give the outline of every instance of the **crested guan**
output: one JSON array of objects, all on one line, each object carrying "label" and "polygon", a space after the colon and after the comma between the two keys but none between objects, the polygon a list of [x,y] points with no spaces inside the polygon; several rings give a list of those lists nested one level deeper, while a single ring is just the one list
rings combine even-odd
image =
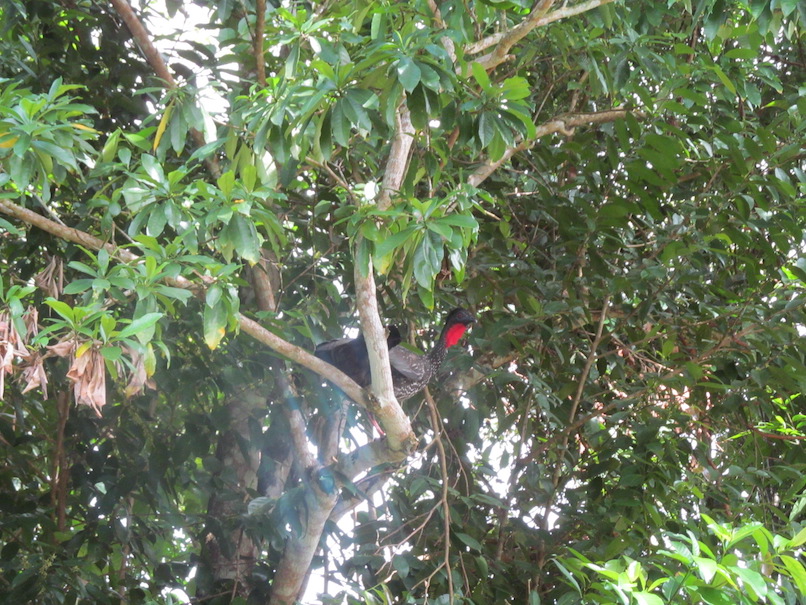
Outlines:
[{"label": "crested guan", "polygon": [[[331,364],[349,376],[362,387],[367,386],[371,383],[371,373],[366,345],[363,334],[360,334],[356,339],[344,338],[327,341],[317,345],[314,352],[315,356]],[[396,326],[392,325],[388,327],[387,345],[389,349],[396,347],[401,341],[400,332]]]},{"label": "crested guan", "polygon": [[[434,375],[441,364],[449,347],[457,344],[470,324],[476,320],[467,310],[456,308],[449,313],[437,342],[429,353],[420,355],[398,345],[400,341],[400,334],[396,327],[392,326],[387,340],[395,397],[401,402],[422,390]],[[367,350],[363,335],[355,339],[340,339],[326,342],[316,346],[315,355],[338,368],[364,388],[372,383]]]}]

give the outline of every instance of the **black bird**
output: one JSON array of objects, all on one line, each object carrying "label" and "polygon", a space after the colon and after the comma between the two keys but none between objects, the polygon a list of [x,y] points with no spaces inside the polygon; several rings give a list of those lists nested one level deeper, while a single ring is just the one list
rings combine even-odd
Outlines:
[{"label": "black bird", "polygon": [[[371,382],[371,373],[366,345],[363,334],[360,334],[356,339],[344,338],[327,341],[316,346],[315,356],[331,364],[349,376],[362,387],[368,386]],[[389,349],[396,347],[401,341],[400,333],[397,327],[393,325],[388,327],[387,345]]]},{"label": "black bird", "polygon": [[[445,357],[448,348],[457,344],[469,326],[475,319],[469,312],[461,308],[456,308],[449,313],[439,337],[431,351],[423,356],[401,346],[397,346],[400,342],[400,334],[396,327],[392,326],[387,340],[395,397],[401,402],[422,390],[436,373]],[[355,339],[340,339],[326,342],[316,346],[315,355],[338,368],[364,388],[372,383],[367,350],[363,335]]]}]

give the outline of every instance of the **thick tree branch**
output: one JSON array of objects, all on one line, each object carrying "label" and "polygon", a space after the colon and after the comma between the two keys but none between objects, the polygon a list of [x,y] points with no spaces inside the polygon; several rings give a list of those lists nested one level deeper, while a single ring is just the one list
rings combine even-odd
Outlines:
[{"label": "thick tree branch", "polygon": [[[345,374],[299,347],[283,339],[244,315],[238,313],[236,317],[242,330],[278,353],[321,375],[333,383],[352,399],[367,409],[371,406],[364,390]],[[95,250],[106,249],[110,255],[122,262],[134,264],[140,261],[140,257],[125,249],[120,248],[87,233],[55,222],[32,211],[12,203],[7,200],[0,199],[0,212],[37,227],[62,239]],[[166,278],[166,283],[176,287],[187,289],[200,296],[203,292],[205,286],[194,283],[184,277],[180,276],[175,278]]]},{"label": "thick tree branch", "polygon": [[[593,113],[581,113],[561,116],[537,126],[535,138],[523,141],[514,147],[507,149],[501,158],[495,161],[490,161],[478,167],[468,179],[469,183],[474,186],[478,186],[513,156],[518,153],[532,147],[538,139],[550,134],[559,133],[569,136],[573,133],[573,129],[578,126],[593,124],[609,123],[625,117],[631,111],[624,109],[615,109],[606,111]],[[638,116],[642,116],[641,112],[632,112]]]},{"label": "thick tree branch", "polygon": [[291,605],[296,602],[299,592],[305,581],[306,576],[324,530],[325,525],[338,499],[338,493],[327,494],[317,487],[311,486],[305,492],[305,505],[300,512],[304,529],[303,533],[290,539],[287,543],[282,559],[277,569],[272,587],[270,605]]},{"label": "thick tree branch", "polygon": [[[538,28],[559,20],[577,15],[612,2],[615,0],[590,0],[571,6],[565,6],[542,15],[536,15],[534,10],[528,19],[511,30],[496,33],[474,43],[469,45],[464,49],[466,54],[477,54],[491,47],[499,44],[506,43],[507,39],[517,27],[521,27],[525,22],[530,24],[529,30]],[[482,57],[479,62],[483,61],[485,57]],[[507,50],[511,49],[511,44]]]},{"label": "thick tree branch", "polygon": [[388,446],[387,437],[381,437],[363,445],[348,453],[341,454],[334,468],[336,472],[352,481],[359,475],[380,464],[399,462],[406,458],[407,453],[399,450],[395,450]]},{"label": "thick tree branch", "polygon": [[540,21],[546,14],[554,2],[554,0],[537,0],[533,6],[532,10],[527,18],[516,26],[506,32],[498,39],[494,50],[490,53],[476,60],[488,71],[491,70],[506,60],[509,52],[514,45],[523,38],[531,31],[537,27]]},{"label": "thick tree branch", "polygon": [[406,106],[402,104],[397,113],[397,127],[395,135],[392,141],[389,157],[387,161],[381,191],[378,198],[377,205],[380,210],[387,210],[391,205],[393,196],[399,191],[409,165],[410,152],[412,147],[415,133],[410,117],[410,113]]},{"label": "thick tree branch", "polygon": [[381,322],[377,304],[376,289],[371,264],[366,275],[362,275],[360,265],[356,262],[355,276],[356,295],[362,329],[368,350],[372,381],[372,392],[378,404],[371,409],[386,433],[389,447],[394,451],[408,452],[415,447],[417,441],[408,418],[394,396],[388,349],[384,327]]},{"label": "thick tree branch", "polygon": [[[417,444],[408,418],[394,396],[385,330],[381,322],[377,303],[376,290],[372,266],[362,267],[356,261],[354,275],[357,304],[363,334],[367,347],[372,378],[372,391],[378,404],[372,409],[386,433],[391,450],[408,452]],[[379,210],[387,210],[392,204],[393,196],[399,191],[408,167],[414,132],[409,113],[404,104],[397,111],[397,128],[388,157],[381,191],[377,203]]]},{"label": "thick tree branch", "polygon": [[[178,86],[160,53],[152,43],[149,34],[126,0],[109,0],[112,6],[123,21],[149,64],[160,79],[165,82],[166,87],[171,90],[176,89]],[[213,155],[204,160],[208,170],[214,178],[218,178],[221,173],[217,160]],[[189,131],[196,146],[201,148],[205,143],[203,132],[191,127]]]},{"label": "thick tree branch", "polygon": [[254,54],[256,63],[257,81],[260,86],[266,87],[266,75],[264,55],[264,39],[266,0],[256,0],[255,8],[256,14],[256,20],[254,44]]},{"label": "thick tree branch", "polygon": [[350,497],[342,497],[331,513],[330,520],[336,522],[343,516],[357,507],[363,502],[367,501],[371,502],[374,494],[381,490],[389,479],[396,469],[389,469],[376,474],[370,475],[362,479],[355,484],[355,489],[361,494]]}]

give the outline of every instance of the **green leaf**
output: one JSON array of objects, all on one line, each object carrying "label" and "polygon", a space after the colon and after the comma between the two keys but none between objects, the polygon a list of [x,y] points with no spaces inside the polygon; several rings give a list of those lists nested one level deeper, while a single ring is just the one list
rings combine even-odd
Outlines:
[{"label": "green leaf", "polygon": [[410,93],[416,88],[420,81],[421,75],[421,71],[418,65],[409,57],[401,57],[398,61],[396,67],[399,81],[405,90]]},{"label": "green leaf", "polygon": [[482,553],[483,547],[481,543],[477,540],[471,536],[465,533],[460,532],[456,532],[454,535],[462,541],[466,545],[472,549]]},{"label": "green leaf", "polygon": [[48,298],[44,302],[64,319],[71,323],[75,322],[75,313],[72,307],[66,303],[52,298]]},{"label": "green leaf", "polygon": [[416,231],[416,227],[409,227],[385,238],[375,245],[375,255],[379,257],[384,257],[390,254],[396,249],[403,245]]},{"label": "green leaf", "polygon": [[339,99],[334,105],[331,114],[331,130],[333,138],[339,145],[346,147],[349,145],[351,126],[350,122],[345,115],[344,107],[345,99]]},{"label": "green leaf", "polygon": [[211,350],[216,349],[219,345],[224,336],[228,318],[227,309],[224,300],[220,300],[212,307],[205,305],[203,308],[203,324],[204,338],[205,342]]},{"label": "green leaf", "polygon": [[218,284],[212,284],[207,290],[205,294],[205,302],[208,307],[213,308],[218,304],[222,297],[224,292],[222,287]]},{"label": "green leaf", "polygon": [[768,593],[768,586],[764,576],[757,572],[747,568],[735,566],[731,566],[729,569],[741,579],[743,584],[751,589],[755,595],[757,599],[766,597]]},{"label": "green leaf", "polygon": [[83,292],[91,288],[95,280],[93,279],[77,279],[68,284],[64,289],[64,293],[70,295],[78,294]]},{"label": "green leaf", "polygon": [[806,527],[803,527],[787,544],[787,549],[796,549],[803,545],[806,541]]},{"label": "green leaf", "polygon": [[713,66],[714,71],[717,75],[720,80],[731,93],[735,95],[736,93],[736,87],[723,71],[717,64]]},{"label": "green leaf", "polygon": [[107,360],[113,362],[118,361],[122,356],[123,351],[121,347],[115,346],[105,346],[100,349],[101,355]]},{"label": "green leaf", "polygon": [[371,244],[367,239],[360,238],[358,242],[357,248],[355,256],[355,261],[359,269],[360,274],[363,276],[367,276],[370,270]]},{"label": "green leaf", "polygon": [[160,312],[147,313],[138,318],[133,320],[129,325],[116,334],[116,339],[124,339],[135,335],[141,343],[145,344],[150,341],[153,336],[156,323],[162,318],[164,314]]},{"label": "green leaf", "polygon": [[496,133],[495,125],[494,123],[497,118],[492,114],[488,112],[484,112],[479,116],[478,127],[478,136],[482,148],[486,148]]},{"label": "green leaf", "polygon": [[235,174],[232,170],[228,170],[221,175],[217,180],[217,184],[226,199],[229,199],[235,184]]},{"label": "green leaf", "polygon": [[779,555],[781,560],[789,575],[795,583],[801,595],[806,595],[806,572],[803,565],[799,560],[787,555]]},{"label": "green leaf", "polygon": [[253,265],[259,261],[261,256],[260,249],[261,242],[254,224],[250,219],[240,214],[234,214],[226,228],[228,239],[235,249],[239,256]]},{"label": "green leaf", "polygon": [[487,92],[491,90],[492,86],[488,75],[484,67],[479,63],[474,61],[471,65],[471,70],[473,77],[482,89],[483,91]]},{"label": "green leaf", "polygon": [[441,268],[442,252],[442,245],[438,242],[436,247],[432,238],[439,238],[437,234],[428,233],[421,241],[415,252],[413,261],[415,281],[423,288],[429,290],[432,288],[434,278]]},{"label": "green leaf", "polygon": [[478,221],[472,215],[460,214],[449,214],[438,219],[439,222],[449,225],[466,229],[478,230],[479,226]]},{"label": "green leaf", "polygon": [[632,592],[631,595],[634,598],[637,605],[664,605],[663,599],[656,595],[646,592]]}]

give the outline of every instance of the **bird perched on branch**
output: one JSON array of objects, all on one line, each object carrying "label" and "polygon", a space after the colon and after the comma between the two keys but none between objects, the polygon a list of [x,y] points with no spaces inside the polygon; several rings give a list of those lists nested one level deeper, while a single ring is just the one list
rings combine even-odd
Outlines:
[{"label": "bird perched on branch", "polygon": [[[456,308],[449,313],[439,337],[431,351],[424,355],[418,354],[400,345],[400,333],[396,327],[391,326],[387,342],[395,397],[400,401],[407,399],[422,390],[436,373],[445,357],[448,348],[457,344],[469,325],[476,320],[469,312],[461,308]],[[352,378],[360,386],[365,387],[371,384],[368,354],[365,341],[362,335],[354,339],[344,338],[325,342],[316,347],[315,355],[321,359],[330,363]]]},{"label": "bird perched on branch", "polygon": [[[327,341],[317,345],[313,355],[334,366],[349,376],[360,386],[368,386],[371,382],[371,374],[366,344],[363,334],[360,334],[356,339],[344,338]],[[397,327],[393,325],[388,327],[387,345],[390,350],[397,346],[401,341],[400,333]]]}]

